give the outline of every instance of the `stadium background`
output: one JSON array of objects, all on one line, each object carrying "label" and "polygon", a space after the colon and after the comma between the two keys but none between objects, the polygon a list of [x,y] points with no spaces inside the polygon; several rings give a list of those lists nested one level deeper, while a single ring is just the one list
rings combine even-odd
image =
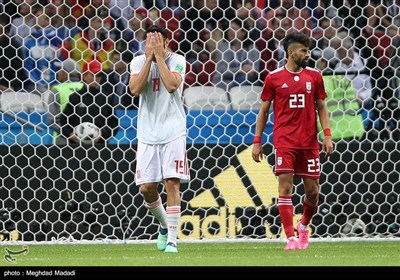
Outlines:
[{"label": "stadium background", "polygon": [[[326,82],[339,81],[330,91],[336,152],[329,161],[322,161],[321,193],[319,210],[312,223],[312,237],[344,238],[353,236],[386,238],[399,236],[400,213],[399,156],[399,52],[398,13],[390,17],[390,10],[399,6],[386,0],[382,6],[362,1],[335,1],[335,6],[328,1],[295,1],[295,5],[310,15],[303,18],[300,13],[293,19],[279,1],[190,1],[130,1],[92,1],[91,5],[82,1],[33,1],[43,6],[56,27],[67,27],[67,41],[87,26],[94,10],[103,17],[106,37],[114,41],[111,53],[118,52],[123,63],[128,66],[131,57],[140,53],[140,42],[133,44],[132,29],[123,16],[132,17],[140,22],[136,35],[149,23],[158,22],[170,30],[171,50],[182,53],[188,61],[184,99],[188,115],[188,152],[193,181],[182,185],[182,214],[180,239],[283,238],[276,206],[277,184],[272,172],[273,163],[272,144],[272,117],[263,136],[266,162],[256,165],[250,157],[254,126],[259,104],[258,99],[264,76],[281,63],[279,43],[273,40],[293,28],[309,33],[314,40],[312,66],[316,66],[321,57],[329,60],[323,73]],[[15,79],[8,80],[9,89],[1,92],[1,161],[0,228],[2,240],[49,241],[70,239],[81,240],[144,240],[156,238],[157,227],[142,204],[142,198],[134,185],[136,101],[125,89],[114,109],[121,122],[115,137],[106,144],[90,147],[53,145],[53,131],[49,123],[49,91],[41,91],[17,68]],[[256,59],[250,62],[258,76],[247,75],[245,80],[234,80],[236,70],[222,58],[230,50],[217,48],[234,23],[239,23],[244,30],[233,33],[235,37],[247,34],[239,40],[243,49],[256,51]],[[335,35],[345,30],[365,63],[360,69],[334,69],[336,54],[329,53],[330,42],[338,39],[327,31],[333,29]],[[24,40],[18,32],[12,34],[14,19],[26,13],[20,8],[30,1],[3,1],[1,13],[9,19],[4,29],[8,38]],[[372,90],[365,100],[359,97],[357,88],[347,83],[349,75],[353,78],[367,74],[371,79]],[[296,181],[294,200],[296,220],[301,212],[300,198],[303,194],[300,181]],[[374,21],[382,8],[386,9],[389,25],[382,20]],[[56,52],[64,59],[70,52],[63,43]],[[111,55],[103,62],[112,66]],[[24,62],[23,56],[15,56],[20,63]],[[327,16],[329,26],[321,26]],[[12,45],[19,52],[24,46]],[[222,80],[223,73],[233,74]],[[249,61],[243,60],[238,65],[244,66]],[[103,69],[110,76],[111,69]]]}]

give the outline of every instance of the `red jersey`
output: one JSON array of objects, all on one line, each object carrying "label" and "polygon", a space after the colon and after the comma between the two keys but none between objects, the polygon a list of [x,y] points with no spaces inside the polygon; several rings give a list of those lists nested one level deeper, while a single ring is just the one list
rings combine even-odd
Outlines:
[{"label": "red jersey", "polygon": [[265,79],[261,99],[264,101],[273,101],[274,121],[273,135],[274,141],[274,147],[279,148],[312,149],[319,149],[318,137],[316,102],[317,99],[323,99],[327,98],[321,73],[321,71],[308,67],[297,73],[291,72],[284,67],[280,67],[267,75]]}]

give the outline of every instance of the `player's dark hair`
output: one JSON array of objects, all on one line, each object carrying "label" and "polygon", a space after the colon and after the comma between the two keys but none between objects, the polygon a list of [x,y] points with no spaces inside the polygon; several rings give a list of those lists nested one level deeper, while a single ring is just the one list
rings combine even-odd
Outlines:
[{"label": "player's dark hair", "polygon": [[167,31],[164,27],[157,25],[150,25],[146,30],[146,36],[149,33],[158,32],[162,34],[164,38],[165,41],[168,37],[168,35]]},{"label": "player's dark hair", "polygon": [[286,36],[283,41],[283,46],[286,53],[288,53],[288,49],[290,45],[294,43],[298,43],[304,45],[304,46],[309,48],[310,46],[310,38],[305,34],[297,31],[293,31],[295,32],[292,32],[287,35]]}]

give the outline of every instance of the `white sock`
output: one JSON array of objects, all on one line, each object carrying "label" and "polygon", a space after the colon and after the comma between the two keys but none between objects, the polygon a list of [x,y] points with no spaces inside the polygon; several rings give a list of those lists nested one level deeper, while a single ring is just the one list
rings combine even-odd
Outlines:
[{"label": "white sock", "polygon": [[168,237],[167,244],[171,242],[172,243],[176,245],[177,242],[178,228],[181,215],[181,207],[179,206],[168,206],[170,207],[166,207],[166,212],[168,227]]},{"label": "white sock", "polygon": [[303,225],[301,222],[300,224],[300,229],[305,230],[309,229],[308,228],[308,225]]},{"label": "white sock", "polygon": [[157,200],[151,203],[146,203],[145,201],[145,206],[150,212],[158,221],[160,223],[161,227],[166,228],[168,227],[167,219],[167,215],[162,203],[161,198],[160,196]]}]

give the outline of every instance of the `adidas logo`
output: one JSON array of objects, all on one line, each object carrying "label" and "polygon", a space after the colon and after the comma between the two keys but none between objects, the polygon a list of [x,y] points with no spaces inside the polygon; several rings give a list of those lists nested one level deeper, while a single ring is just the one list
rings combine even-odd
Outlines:
[{"label": "adidas logo", "polygon": [[[222,172],[214,176],[212,185],[215,185],[223,198],[224,202],[224,206],[220,206],[210,188],[207,188],[189,201],[190,209],[213,209],[219,211],[203,214],[190,212],[181,216],[179,229],[186,229],[183,231],[179,231],[178,236],[180,240],[197,239],[214,239],[232,237],[236,237],[242,226],[240,221],[236,216],[236,210],[241,208],[252,207],[258,207],[255,200],[259,200],[264,206],[272,201],[274,197],[278,197],[277,183],[277,179],[274,174],[272,168],[268,163],[262,164],[255,163],[252,159],[252,146],[235,155],[235,156],[251,182],[251,186],[255,194],[250,195],[244,182],[242,176],[238,174],[236,166],[229,166]],[[271,232],[267,226],[268,231],[267,236],[271,238],[275,234]],[[218,231],[214,231],[213,228],[218,228]]]},{"label": "adidas logo", "polygon": [[288,86],[285,82],[281,87],[282,88],[288,88]]}]

